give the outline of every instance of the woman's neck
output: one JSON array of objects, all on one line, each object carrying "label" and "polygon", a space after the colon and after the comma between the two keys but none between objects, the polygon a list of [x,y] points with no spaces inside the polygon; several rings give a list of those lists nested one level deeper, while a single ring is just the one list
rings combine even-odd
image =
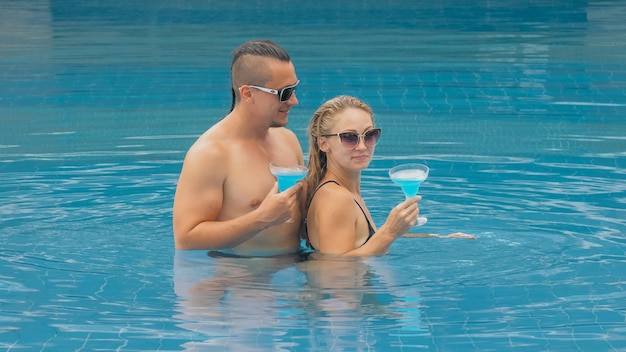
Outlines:
[{"label": "woman's neck", "polygon": [[340,185],[348,190],[353,194],[360,195],[360,172],[349,173],[347,172],[338,172],[338,170],[334,170],[333,168],[329,168],[323,178],[323,181],[328,180],[333,180],[337,181]]}]

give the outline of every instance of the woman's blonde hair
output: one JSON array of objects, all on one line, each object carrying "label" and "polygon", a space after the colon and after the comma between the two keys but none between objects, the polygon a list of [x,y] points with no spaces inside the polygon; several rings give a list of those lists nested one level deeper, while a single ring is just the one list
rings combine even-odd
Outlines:
[{"label": "woman's blonde hair", "polygon": [[335,121],[335,116],[348,108],[360,109],[368,113],[372,119],[372,123],[374,123],[374,119],[372,110],[370,106],[361,100],[352,96],[342,95],[331,99],[322,104],[313,115],[310,121],[308,129],[309,139],[309,148],[308,173],[306,179],[306,186],[307,194],[305,211],[307,211],[312,196],[326,172],[327,168],[327,164],[326,153],[320,150],[318,143],[318,139],[323,135],[331,133],[330,129]]}]

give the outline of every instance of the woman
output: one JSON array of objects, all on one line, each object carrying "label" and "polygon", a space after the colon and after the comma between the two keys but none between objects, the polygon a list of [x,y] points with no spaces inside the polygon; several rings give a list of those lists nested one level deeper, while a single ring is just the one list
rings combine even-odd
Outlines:
[{"label": "woman", "polygon": [[[304,226],[305,239],[311,248],[325,254],[358,256],[363,255],[380,255],[385,254],[395,239],[405,234],[416,222],[419,212],[418,203],[420,196],[407,199],[391,210],[384,224],[377,229],[360,193],[361,171],[368,167],[381,133],[380,129],[375,127],[372,110],[366,103],[354,97],[348,96],[338,96],[326,102],[314,113],[309,126],[310,147],[308,167],[309,171],[306,179],[307,199],[306,216]],[[474,238],[471,236],[457,233],[445,237]],[[411,237],[443,237],[436,235],[416,235]]]}]

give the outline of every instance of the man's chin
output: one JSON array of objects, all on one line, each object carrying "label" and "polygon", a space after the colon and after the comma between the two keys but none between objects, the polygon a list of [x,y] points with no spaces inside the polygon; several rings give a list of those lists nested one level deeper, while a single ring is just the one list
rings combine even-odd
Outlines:
[{"label": "man's chin", "polygon": [[270,125],[270,129],[271,128],[286,127],[287,123],[286,122],[284,123],[280,123],[274,122]]}]

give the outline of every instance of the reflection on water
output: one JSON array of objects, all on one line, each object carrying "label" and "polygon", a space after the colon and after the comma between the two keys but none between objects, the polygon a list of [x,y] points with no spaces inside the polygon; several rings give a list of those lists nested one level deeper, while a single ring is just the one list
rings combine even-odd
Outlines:
[{"label": "reflection on water", "polygon": [[[428,338],[428,327],[422,326],[420,314],[420,297],[412,285],[399,285],[395,280],[392,268],[384,261],[372,258],[366,261],[360,259],[311,257],[304,261],[298,256],[285,256],[277,258],[208,258],[206,251],[176,251],[174,266],[175,290],[179,298],[177,319],[181,321],[179,326],[198,334],[204,340],[186,343],[185,350],[202,350],[210,346],[221,346],[230,351],[267,351],[293,348],[297,350],[320,350],[381,351],[395,343],[410,344],[414,339]],[[289,330],[289,334],[279,333]]]},{"label": "reflection on water", "polygon": [[281,318],[278,304],[277,289],[272,283],[273,275],[277,272],[293,265],[296,258],[291,256],[276,258],[221,258],[213,259],[208,257],[206,251],[176,251],[174,265],[174,289],[181,299],[178,306],[181,314],[175,318],[183,320],[179,326],[202,335],[205,341],[191,342],[184,344],[185,350],[205,350],[209,346],[228,346],[228,351],[261,350],[271,350],[275,343],[271,338],[257,341],[262,330],[270,331],[281,328],[282,319],[291,319],[287,314]]}]

